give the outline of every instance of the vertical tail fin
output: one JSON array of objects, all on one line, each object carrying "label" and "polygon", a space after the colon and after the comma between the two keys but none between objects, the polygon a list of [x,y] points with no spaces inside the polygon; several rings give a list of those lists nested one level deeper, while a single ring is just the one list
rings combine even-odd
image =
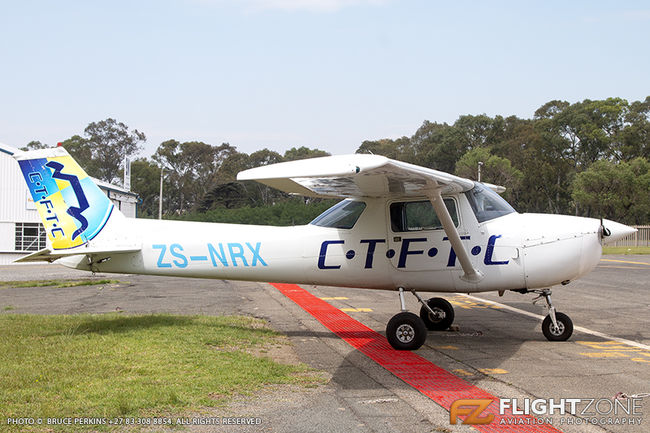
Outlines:
[{"label": "vertical tail fin", "polygon": [[95,238],[103,229],[112,214],[119,213],[110,200],[100,189],[63,147],[57,147],[20,153],[14,156],[18,162],[54,250],[62,250],[80,246]]}]

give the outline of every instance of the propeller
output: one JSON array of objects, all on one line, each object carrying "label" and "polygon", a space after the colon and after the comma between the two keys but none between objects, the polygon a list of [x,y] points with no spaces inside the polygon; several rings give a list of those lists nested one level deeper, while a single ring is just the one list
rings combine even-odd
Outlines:
[{"label": "propeller", "polygon": [[599,234],[601,240],[611,235],[611,231],[603,225],[603,219],[601,216],[600,221]]}]

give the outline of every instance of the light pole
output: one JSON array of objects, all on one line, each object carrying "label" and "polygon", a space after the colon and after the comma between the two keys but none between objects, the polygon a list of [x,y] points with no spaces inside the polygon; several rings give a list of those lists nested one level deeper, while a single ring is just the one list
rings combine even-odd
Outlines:
[{"label": "light pole", "polygon": [[482,181],[481,180],[481,167],[483,166],[483,162],[479,161],[478,164],[478,182]]},{"label": "light pole", "polygon": [[160,181],[159,200],[159,212],[158,219],[162,219],[162,209],[163,189],[163,175],[164,171],[162,167],[161,166]]}]

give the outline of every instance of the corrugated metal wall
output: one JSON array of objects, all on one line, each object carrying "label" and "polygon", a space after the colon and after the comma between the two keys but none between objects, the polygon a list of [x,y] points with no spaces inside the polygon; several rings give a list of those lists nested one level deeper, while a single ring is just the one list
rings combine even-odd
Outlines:
[{"label": "corrugated metal wall", "polygon": [[[32,202],[28,204],[29,193],[22,174],[18,165],[13,157],[3,152],[0,152],[0,222],[40,222],[40,218]],[[5,250],[4,246],[0,246],[0,250]]]},{"label": "corrugated metal wall", "polygon": [[14,266],[23,265],[19,263],[18,264],[14,263],[13,262],[18,259],[26,255],[27,254],[21,253],[3,253],[1,254],[0,255],[0,265],[10,265]]},{"label": "corrugated metal wall", "polygon": [[0,151],[0,264],[4,265],[9,264],[18,258],[26,254],[23,253],[15,253],[15,222],[27,222],[40,223],[40,218],[34,206],[32,201],[28,201],[28,197],[31,199],[21,171],[18,165],[11,155]]}]

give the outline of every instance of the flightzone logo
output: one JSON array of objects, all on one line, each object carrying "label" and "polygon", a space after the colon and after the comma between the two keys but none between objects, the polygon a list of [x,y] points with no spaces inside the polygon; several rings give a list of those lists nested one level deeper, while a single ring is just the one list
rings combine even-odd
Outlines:
[{"label": "flightzone logo", "polygon": [[467,417],[462,422],[462,424],[476,425],[489,424],[494,420],[495,416],[492,412],[482,416],[483,413],[494,400],[490,399],[461,399],[453,402],[450,409],[450,424],[456,424],[459,415]]},{"label": "flightzone logo", "polygon": [[[569,425],[585,425],[589,424],[601,426],[622,425],[641,425],[643,421],[642,410],[642,398],[613,399],[609,398],[587,398],[531,399],[504,398],[502,399],[460,399],[453,402],[450,408],[450,424],[455,425],[460,420],[461,424],[474,425],[489,424],[496,421],[499,425],[540,425],[544,424]],[[494,403],[498,403],[498,419],[494,410],[489,407]]]}]

